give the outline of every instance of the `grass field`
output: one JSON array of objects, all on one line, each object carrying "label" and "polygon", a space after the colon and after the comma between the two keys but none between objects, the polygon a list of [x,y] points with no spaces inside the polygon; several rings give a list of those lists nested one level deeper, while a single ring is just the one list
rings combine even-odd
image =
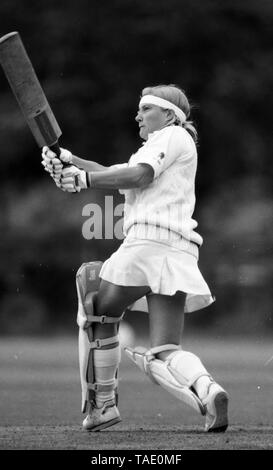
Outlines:
[{"label": "grass field", "polygon": [[203,418],[161,389],[153,384],[132,364],[123,356],[120,369],[119,406],[123,421],[115,426],[104,431],[88,434],[81,429],[82,414],[80,412],[81,391],[80,393],[77,351],[77,334],[73,337],[57,337],[45,339],[33,338],[2,338],[0,344],[0,417],[0,449],[11,450],[27,449],[31,450],[52,449],[74,450],[135,449],[171,450],[202,449],[232,450],[243,449],[248,450],[273,449],[273,343],[261,337],[251,340],[230,339],[222,340],[201,337],[187,338],[184,343],[184,347],[201,356],[208,369],[227,390],[230,396],[230,426],[226,433],[217,435],[203,433]]}]

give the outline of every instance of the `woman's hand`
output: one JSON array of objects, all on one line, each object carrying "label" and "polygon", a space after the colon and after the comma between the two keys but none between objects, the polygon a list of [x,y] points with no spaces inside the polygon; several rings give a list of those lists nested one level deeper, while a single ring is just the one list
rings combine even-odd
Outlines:
[{"label": "woman's hand", "polygon": [[59,158],[57,158],[56,154],[47,147],[45,145],[42,150],[42,162],[41,162],[44,167],[45,171],[47,171],[54,180],[56,184],[60,181],[62,171],[64,166],[62,162]]},{"label": "woman's hand", "polygon": [[59,157],[62,162],[69,164],[73,164],[73,156],[72,154],[69,150],[61,148],[60,147],[61,153]]},{"label": "woman's hand", "polygon": [[71,192],[79,192],[83,189],[86,189],[88,186],[87,173],[83,170],[81,170],[74,165],[70,165],[70,166],[63,169],[61,173],[61,177],[59,182],[58,182],[57,186],[64,191]]}]

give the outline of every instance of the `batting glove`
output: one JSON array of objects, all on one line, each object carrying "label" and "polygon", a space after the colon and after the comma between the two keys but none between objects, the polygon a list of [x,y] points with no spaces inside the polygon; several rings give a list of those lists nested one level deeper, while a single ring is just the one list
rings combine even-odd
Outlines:
[{"label": "batting glove", "polygon": [[62,170],[60,182],[56,183],[58,187],[64,191],[71,192],[79,192],[83,189],[85,189],[89,186],[86,172],[80,169],[73,165],[70,166]]},{"label": "batting glove", "polygon": [[61,148],[61,153],[59,157],[61,161],[68,164],[72,164],[72,159],[73,155],[72,154],[69,150]]},{"label": "batting glove", "polygon": [[57,155],[53,152],[47,147],[43,147],[42,152],[42,164],[44,167],[45,171],[47,171],[54,180],[56,184],[56,182],[60,181],[62,171],[64,166],[60,159],[55,156]]}]

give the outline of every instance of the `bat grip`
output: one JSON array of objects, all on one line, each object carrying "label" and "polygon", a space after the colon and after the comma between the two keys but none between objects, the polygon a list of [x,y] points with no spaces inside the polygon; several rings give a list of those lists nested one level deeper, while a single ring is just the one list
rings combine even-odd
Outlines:
[{"label": "bat grip", "polygon": [[60,146],[59,145],[57,141],[56,143],[50,146],[50,148],[55,154],[56,152],[57,157],[59,157],[61,152]]},{"label": "bat grip", "polygon": [[[61,149],[57,141],[56,143],[50,146],[49,148],[55,153],[56,153],[56,156],[59,157],[61,153]],[[63,166],[65,167],[69,166],[69,164],[64,162],[62,162]]]}]

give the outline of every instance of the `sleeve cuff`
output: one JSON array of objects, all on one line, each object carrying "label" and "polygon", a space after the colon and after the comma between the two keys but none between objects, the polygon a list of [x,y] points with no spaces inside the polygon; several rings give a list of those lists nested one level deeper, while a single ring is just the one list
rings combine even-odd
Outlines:
[{"label": "sleeve cuff", "polygon": [[91,186],[91,174],[90,172],[86,172],[86,178],[87,188],[90,188]]},{"label": "sleeve cuff", "polygon": [[154,179],[158,177],[162,171],[163,163],[165,154],[162,151],[161,153],[153,157],[149,156],[146,157],[144,156],[136,162],[138,163],[136,164],[142,164],[140,163],[146,164],[152,167],[154,172]]}]

